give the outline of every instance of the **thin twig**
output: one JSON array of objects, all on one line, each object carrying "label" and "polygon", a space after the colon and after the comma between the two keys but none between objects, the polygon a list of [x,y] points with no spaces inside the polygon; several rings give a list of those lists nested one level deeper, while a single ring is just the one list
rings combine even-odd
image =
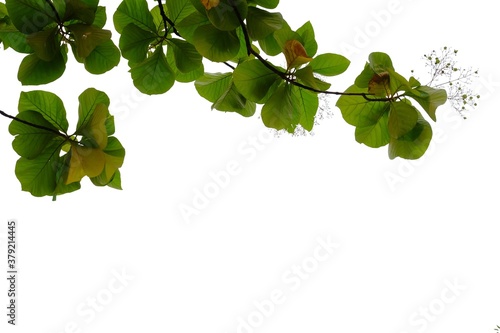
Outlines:
[{"label": "thin twig", "polygon": [[181,37],[181,36],[175,27],[175,23],[167,16],[163,7],[162,0],[157,0],[157,1],[159,5],[160,13],[163,20],[164,25],[166,34],[168,34],[168,27],[167,23],[169,24],[173,31],[177,36]]},{"label": "thin twig", "polygon": [[24,124],[32,127],[48,131],[53,133],[66,139],[68,139],[68,136],[58,131],[51,128],[45,126],[32,123],[10,115],[1,110],[0,111],[0,115],[6,117]]},{"label": "thin twig", "polygon": [[60,18],[59,14],[56,9],[54,5],[51,0],[45,0],[45,1],[51,8],[54,13],[57,20],[60,25],[62,22],[61,18]]}]

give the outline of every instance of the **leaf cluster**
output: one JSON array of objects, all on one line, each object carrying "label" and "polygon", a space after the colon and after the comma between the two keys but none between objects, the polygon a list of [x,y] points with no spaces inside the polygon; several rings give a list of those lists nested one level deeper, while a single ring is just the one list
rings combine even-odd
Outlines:
[{"label": "leaf cluster", "polygon": [[[354,84],[346,90],[346,94],[339,98],[336,105],[341,110],[344,121],[356,127],[355,134],[356,141],[373,148],[377,148],[389,145],[389,156],[392,160],[397,157],[408,159],[418,159],[425,153],[432,138],[432,127],[416,107],[412,103],[410,99],[418,103],[432,120],[436,121],[436,108],[445,103],[447,99],[446,91],[423,85],[413,77],[408,80],[396,72],[389,56],[385,53],[378,52],[370,54],[364,69],[356,79]],[[357,95],[347,95],[365,92],[381,98],[377,101],[371,101]]]},{"label": "leaf cluster", "polygon": [[0,3],[0,40],[6,48],[11,48],[18,52],[27,54],[21,62],[18,73],[18,79],[24,85],[39,85],[49,83],[61,77],[65,71],[67,59],[68,50],[70,47],[77,62],[83,63],[87,71],[94,74],[101,74],[110,70],[120,62],[120,52],[111,39],[111,31],[103,29],[106,22],[106,15],[105,8],[98,5],[98,0],[6,0],[5,4]]},{"label": "leaf cluster", "polygon": [[114,121],[108,110],[110,100],[104,92],[89,88],[79,96],[78,121],[74,134],[68,134],[68,123],[63,102],[54,94],[38,90],[21,93],[16,120],[10,123],[9,132],[15,137],[13,141],[13,148],[20,157],[16,164],[15,173],[21,184],[22,190],[30,192],[34,196],[51,196],[55,199],[57,195],[71,192],[80,189],[80,182],[84,176],[88,176],[93,183],[98,186],[109,186],[114,188],[121,189],[121,181],[119,169],[123,163],[125,155],[125,151],[118,139],[112,136],[115,130]]},{"label": "leaf cluster", "polygon": [[[225,112],[234,112],[248,118],[256,114],[257,104],[261,106],[260,116],[265,126],[286,132],[311,131],[317,121],[320,95],[340,95],[337,105],[348,123],[356,127],[355,137],[358,142],[376,148],[389,145],[389,158],[417,159],[424,154],[432,137],[432,129],[426,117],[436,121],[436,109],[447,100],[446,91],[422,84],[413,77],[406,79],[395,71],[389,56],[380,52],[373,53],[353,85],[343,92],[330,91],[331,84],[325,78],[345,73],[351,62],[342,55],[331,53],[319,54],[313,26],[309,21],[294,30],[276,9],[280,0],[172,0],[166,1],[122,0],[112,16],[114,27],[119,36],[118,48],[111,39],[111,31],[104,29],[107,17],[105,8],[96,0],[7,0],[0,4],[0,44],[26,55],[19,68],[18,79],[25,85],[40,85],[56,80],[64,73],[70,47],[76,60],[92,74],[102,74],[116,66],[122,57],[127,60],[132,81],[135,87],[144,94],[154,95],[167,93],[177,82],[193,82],[197,93],[211,103],[213,109]],[[119,170],[126,152],[114,135],[114,121],[108,110],[109,100],[104,92],[89,88],[80,97],[79,119],[76,131],[70,135],[62,101],[54,94],[42,91],[21,93],[18,116],[14,117],[9,130],[15,136],[13,145],[20,158],[16,165],[16,174],[25,190],[36,196],[63,194],[79,189],[81,178],[88,176],[95,185],[121,188]],[[227,70],[219,72],[205,72],[204,60],[219,63]],[[416,102],[427,113],[425,118],[411,101]],[[282,66],[273,64],[269,59],[281,58]]]}]

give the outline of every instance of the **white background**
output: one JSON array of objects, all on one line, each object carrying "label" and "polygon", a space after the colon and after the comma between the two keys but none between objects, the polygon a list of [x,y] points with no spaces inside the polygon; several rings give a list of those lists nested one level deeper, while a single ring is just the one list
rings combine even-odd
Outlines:
[{"label": "white background", "polygon": [[[352,63],[346,74],[331,80],[333,90],[344,91],[361,71],[370,51],[388,52],[398,72],[408,77],[412,68],[424,79],[423,54],[446,45],[458,49],[460,65],[480,68],[481,79],[476,84],[482,97],[479,107],[464,121],[447,105],[439,109],[433,144],[421,161],[388,160],[386,147],[374,150],[354,142],[354,128],[344,122],[333,98],[329,101],[335,117],[323,121],[313,136],[272,138],[257,115],[249,120],[234,114],[210,111],[210,104],[197,95],[192,85],[178,84],[164,96],[144,97],[134,88],[125,62],[108,74],[93,77],[72,59],[64,76],[54,84],[40,87],[22,87],[15,78],[22,56],[9,51],[0,53],[0,109],[16,115],[19,92],[40,89],[56,93],[64,100],[70,124],[76,124],[77,96],[89,86],[105,91],[111,97],[118,137],[128,151],[122,171],[123,191],[96,187],[84,180],[80,191],[58,197],[56,202],[22,192],[13,170],[18,157],[12,149],[7,119],[0,120],[0,222],[1,258],[6,258],[5,236],[8,219],[18,220],[19,266],[18,325],[15,329],[6,323],[7,286],[5,278],[0,285],[1,332],[202,332],[206,333],[301,332],[492,332],[500,320],[499,218],[498,207],[498,108],[500,75],[497,64],[497,15],[488,1],[478,0],[465,6],[454,1],[366,0],[339,2],[312,0],[305,2],[285,1],[277,8],[295,29],[310,19],[315,28],[320,51],[347,54]],[[227,165],[237,165],[238,173],[188,221],[179,212],[181,205],[193,205],[197,191],[203,191]],[[110,22],[118,1],[100,1],[108,7],[108,28],[114,31]],[[318,245],[329,241],[339,245],[329,253]],[[360,31],[372,35],[362,41]],[[216,66],[215,71],[226,71],[225,66]],[[346,45],[357,52],[348,55]],[[124,281],[115,278],[125,273]]]}]

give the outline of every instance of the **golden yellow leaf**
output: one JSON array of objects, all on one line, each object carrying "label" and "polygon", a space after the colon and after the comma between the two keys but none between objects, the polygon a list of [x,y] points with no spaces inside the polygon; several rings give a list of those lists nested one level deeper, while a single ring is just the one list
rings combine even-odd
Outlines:
[{"label": "golden yellow leaf", "polygon": [[207,10],[209,10],[218,6],[220,2],[220,0],[200,0],[203,5],[206,9]]},{"label": "golden yellow leaf", "polygon": [[87,133],[85,135],[93,139],[100,149],[104,149],[107,145],[108,137],[105,125],[105,122],[107,118],[109,113],[108,109],[106,105],[101,103],[101,104],[96,105],[92,118],[88,127]]},{"label": "golden yellow leaf", "polygon": [[295,68],[299,67],[306,63],[310,62],[313,59],[308,56],[304,47],[299,41],[295,40],[288,40],[285,44],[283,52],[285,56],[287,63],[288,69]]},{"label": "golden yellow leaf", "polygon": [[68,174],[66,181],[67,184],[80,181],[84,176],[95,177],[101,174],[104,168],[106,161],[105,153],[99,148],[95,148],[80,146],[79,144],[72,142],[70,152],[71,156]]},{"label": "golden yellow leaf", "polygon": [[111,178],[118,169],[123,165],[124,159],[123,157],[115,156],[107,154],[105,154],[105,168],[104,168],[107,181],[111,180]]}]

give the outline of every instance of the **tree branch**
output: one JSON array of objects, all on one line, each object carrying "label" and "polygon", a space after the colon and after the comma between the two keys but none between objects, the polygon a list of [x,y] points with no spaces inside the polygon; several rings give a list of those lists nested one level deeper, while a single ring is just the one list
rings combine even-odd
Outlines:
[{"label": "tree branch", "polygon": [[47,131],[48,131],[63,137],[63,138],[68,139],[68,136],[62,133],[61,132],[45,126],[32,123],[10,115],[1,110],[0,111],[0,115],[6,117],[24,124],[29,126]]},{"label": "tree branch", "polygon": [[162,0],[157,0],[157,1],[159,5],[160,13],[163,20],[164,25],[166,34],[168,34],[168,30],[169,30],[167,23],[169,24],[173,31],[177,36],[181,37],[181,36],[175,27],[175,23],[169,18],[167,16],[163,7]]},{"label": "tree branch", "polygon": [[233,0],[231,0],[230,3],[237,17],[243,32],[248,55],[252,55],[256,57],[260,62],[274,73],[287,82],[298,87],[314,92],[318,93],[334,95],[355,96],[362,96],[365,100],[374,102],[377,101],[385,102],[393,100],[400,97],[399,95],[390,97],[382,98],[372,98],[373,95],[368,93],[352,93],[329,91],[319,90],[309,86],[304,85],[290,78],[288,74],[281,71],[265,59],[257,52],[253,50],[252,45],[248,31],[246,25]]}]

